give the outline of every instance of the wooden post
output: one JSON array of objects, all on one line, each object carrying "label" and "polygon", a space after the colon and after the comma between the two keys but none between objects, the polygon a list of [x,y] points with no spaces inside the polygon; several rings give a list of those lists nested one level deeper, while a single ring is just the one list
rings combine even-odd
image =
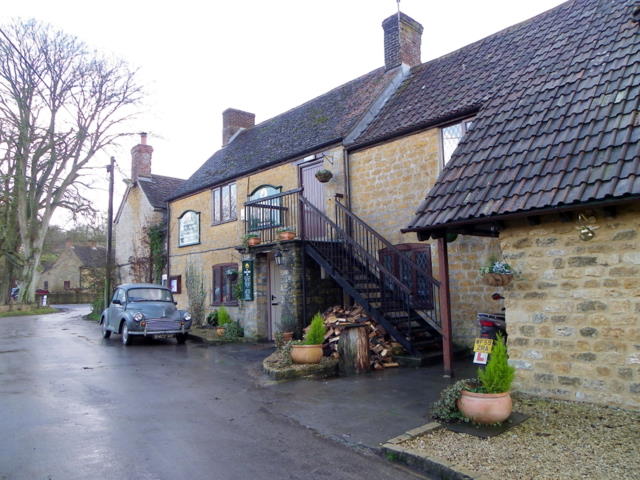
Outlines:
[{"label": "wooden post", "polygon": [[369,355],[369,344],[366,325],[359,325],[344,326],[345,329],[340,336],[338,344],[339,362],[339,370],[341,375],[350,375],[368,372],[370,368]]},{"label": "wooden post", "polygon": [[453,375],[453,352],[451,334],[452,330],[451,325],[451,316],[448,255],[446,235],[438,239],[438,255],[439,271],[440,289],[439,293],[442,328],[443,356],[444,370],[444,375],[449,377]]}]

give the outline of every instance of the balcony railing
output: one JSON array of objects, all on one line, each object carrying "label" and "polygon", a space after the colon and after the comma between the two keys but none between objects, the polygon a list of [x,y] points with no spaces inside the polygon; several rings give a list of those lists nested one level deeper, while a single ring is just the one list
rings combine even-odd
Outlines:
[{"label": "balcony railing", "polygon": [[278,232],[284,229],[289,229],[295,232],[297,237],[301,238],[301,228],[299,204],[299,194],[303,189],[300,188],[254,200],[249,201],[245,203],[245,233],[258,235],[263,243],[272,243],[278,240]]}]

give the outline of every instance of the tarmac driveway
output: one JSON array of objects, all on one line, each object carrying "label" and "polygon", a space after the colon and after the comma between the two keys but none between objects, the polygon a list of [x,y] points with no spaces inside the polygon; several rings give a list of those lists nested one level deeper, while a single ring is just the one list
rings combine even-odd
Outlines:
[{"label": "tarmac driveway", "polygon": [[[333,441],[332,437],[351,443],[376,443],[377,418],[369,418],[356,406],[370,403],[382,376],[324,382],[303,381],[281,385],[268,381],[259,372],[259,364],[271,347],[264,345],[234,345],[216,347],[193,343],[178,346],[174,340],[136,342],[132,347],[122,347],[118,334],[104,341],[96,324],[80,318],[89,310],[75,307],[67,312],[37,317],[1,317],[0,321],[0,479],[318,479],[407,479],[420,477],[369,453],[364,454]],[[406,399],[384,410],[398,419],[398,431],[404,429]],[[418,390],[413,401],[423,407]]]}]

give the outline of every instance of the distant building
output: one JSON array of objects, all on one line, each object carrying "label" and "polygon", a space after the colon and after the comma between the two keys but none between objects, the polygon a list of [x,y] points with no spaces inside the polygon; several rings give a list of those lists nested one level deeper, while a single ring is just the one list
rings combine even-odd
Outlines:
[{"label": "distant building", "polygon": [[97,293],[102,287],[106,263],[106,249],[93,243],[86,245],[73,245],[68,241],[65,249],[51,267],[41,274],[38,287],[48,291],[53,294],[70,292]]}]

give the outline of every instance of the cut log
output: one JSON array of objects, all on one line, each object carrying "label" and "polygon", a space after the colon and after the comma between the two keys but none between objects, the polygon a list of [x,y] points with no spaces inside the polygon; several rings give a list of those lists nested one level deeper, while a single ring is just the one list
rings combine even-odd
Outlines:
[{"label": "cut log", "polygon": [[338,344],[339,362],[340,375],[350,375],[368,372],[370,367],[369,358],[369,344],[365,328],[359,326],[344,329]]}]

